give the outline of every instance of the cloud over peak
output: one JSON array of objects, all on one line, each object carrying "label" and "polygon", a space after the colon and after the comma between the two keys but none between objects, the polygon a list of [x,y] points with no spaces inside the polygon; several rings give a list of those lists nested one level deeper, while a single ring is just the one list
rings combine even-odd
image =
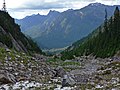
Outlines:
[{"label": "cloud over peak", "polygon": [[[120,4],[120,2],[117,2],[120,0],[11,0],[13,1],[9,0],[6,0],[7,8],[10,13],[13,17],[17,17],[18,19],[18,16],[14,15],[18,12],[20,17],[20,13],[24,15],[31,14],[39,13],[39,11],[41,15],[41,13],[44,14],[45,14],[49,12],[49,10],[53,10],[62,11],[69,9],[79,9],[91,3],[99,2],[104,4],[111,5]],[[2,1],[2,0],[0,2],[1,7],[3,2]]]}]

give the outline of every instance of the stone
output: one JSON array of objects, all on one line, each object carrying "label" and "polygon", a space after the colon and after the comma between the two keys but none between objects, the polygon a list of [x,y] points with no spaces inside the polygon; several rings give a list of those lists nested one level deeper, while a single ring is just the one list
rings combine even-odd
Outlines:
[{"label": "stone", "polygon": [[54,70],[56,71],[56,75],[54,76],[62,77],[66,74],[65,70],[60,66],[59,66]]},{"label": "stone", "polygon": [[6,49],[5,48],[6,52],[11,52],[11,50],[7,48]]},{"label": "stone", "polygon": [[0,84],[2,84],[15,83],[16,81],[16,79],[13,74],[9,73],[9,72],[2,70],[0,72]]},{"label": "stone", "polygon": [[72,86],[76,84],[76,83],[72,77],[70,75],[66,74],[67,75],[64,75],[62,82],[62,87],[68,86]]}]

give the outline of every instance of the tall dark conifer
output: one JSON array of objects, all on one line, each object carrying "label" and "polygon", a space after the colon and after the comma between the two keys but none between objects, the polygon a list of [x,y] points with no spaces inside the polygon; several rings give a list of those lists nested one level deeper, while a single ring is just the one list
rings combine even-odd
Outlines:
[{"label": "tall dark conifer", "polygon": [[86,37],[86,39],[81,43],[80,43],[78,48],[75,48],[75,51],[74,49],[71,51],[77,53],[75,54],[79,53],[79,55],[84,55],[85,52],[87,56],[88,55],[92,54],[93,56],[105,58],[107,57],[111,57],[117,54],[119,54],[120,56],[120,51],[119,53],[120,49],[120,12],[118,7],[116,7],[115,11],[113,16],[108,20],[107,14],[107,10],[105,8],[105,17],[104,26],[103,24],[101,28],[100,26],[97,30],[98,30],[97,34],[93,32],[94,33],[90,36],[92,37]]},{"label": "tall dark conifer", "polygon": [[114,28],[116,31],[117,34],[119,30],[120,32],[119,28],[120,30],[119,26],[120,28],[120,12],[118,7],[116,7],[114,14]]},{"label": "tall dark conifer", "polygon": [[107,9],[105,9],[105,14],[104,27],[105,31],[108,31],[108,18],[107,20],[108,16],[107,13]]},{"label": "tall dark conifer", "polygon": [[114,14],[114,20],[113,25],[115,33],[114,43],[118,44],[117,45],[117,47],[120,47],[119,42],[120,44],[120,12],[118,7],[116,7]]}]

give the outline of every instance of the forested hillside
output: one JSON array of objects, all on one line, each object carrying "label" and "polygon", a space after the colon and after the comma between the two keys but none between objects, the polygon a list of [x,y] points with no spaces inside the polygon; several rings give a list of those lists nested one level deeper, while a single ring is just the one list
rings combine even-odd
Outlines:
[{"label": "forested hillside", "polygon": [[79,41],[75,43],[65,51],[61,53],[63,54],[62,59],[70,59],[75,57],[73,56],[75,56],[92,55],[98,57],[104,58],[106,57],[110,57],[115,55],[119,55],[120,54],[119,50],[120,52],[120,12],[118,7],[116,7],[114,14],[110,19],[107,19],[107,12],[105,9],[106,14],[105,17],[104,25],[102,25],[98,28],[94,32],[84,39]]}]

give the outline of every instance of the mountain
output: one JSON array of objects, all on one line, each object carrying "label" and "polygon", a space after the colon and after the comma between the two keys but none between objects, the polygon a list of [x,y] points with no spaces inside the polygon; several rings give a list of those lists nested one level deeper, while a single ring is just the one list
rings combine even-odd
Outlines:
[{"label": "mountain", "polygon": [[[13,18],[11,18],[7,12],[0,11],[0,90],[58,90],[62,89],[63,90],[98,90],[102,89],[103,90],[119,90],[120,76],[120,58],[106,58],[106,59],[90,57],[76,57],[76,59],[68,60],[62,60],[56,56],[48,57],[39,54],[35,54],[31,56],[29,54],[18,52],[21,51],[28,52],[35,51],[33,52],[38,52],[40,51],[38,47],[20,31],[20,27],[16,24],[15,23]],[[119,26],[120,22],[120,15],[119,10],[117,7],[113,17],[109,20],[105,19],[105,24],[91,34],[87,37],[76,43],[75,42],[75,47],[79,47],[79,42],[84,42],[85,39],[89,38],[94,40],[94,41],[89,41],[90,46],[92,42],[95,44],[96,48],[98,48],[98,47],[95,43],[94,37],[98,40],[104,41],[106,39],[109,46],[113,46],[112,49],[115,49],[116,46],[119,46],[120,28]],[[96,37],[101,36],[101,40]],[[13,49],[8,49],[8,48],[12,48]],[[102,45],[101,42],[100,45]],[[107,17],[107,12],[106,15]],[[7,47],[5,48],[2,47]]]},{"label": "mountain", "polygon": [[33,52],[42,53],[42,52],[37,45],[37,44],[32,41],[32,39],[28,38],[21,32],[20,27],[19,25],[15,23],[15,21],[7,12],[1,11],[0,12],[0,47],[4,47],[12,49],[19,51],[26,52],[24,53],[29,53]]},{"label": "mountain", "polygon": [[70,45],[74,42],[86,36],[90,33],[102,23],[103,23],[105,15],[105,8],[106,8],[108,13],[108,17],[112,16],[115,6],[109,6],[98,3],[93,3],[81,9],[76,10],[70,9],[61,13],[56,11],[51,11],[47,14],[49,15],[38,15],[40,14],[25,17],[25,18],[18,20],[15,21],[20,25],[21,25],[22,32],[26,34],[27,35],[31,36],[33,40],[35,40],[41,48],[45,48],[49,49],[54,48],[62,48]]},{"label": "mountain", "polygon": [[[99,27],[94,31],[86,37],[78,41],[68,48],[68,49],[63,52],[62,53],[63,56],[61,57],[64,59],[70,59],[75,57],[73,56],[84,56],[84,55],[86,56],[91,55],[97,57],[105,58],[109,57],[118,56],[120,55],[120,12],[118,7],[116,7],[114,14],[110,19],[109,18],[108,20],[106,16],[105,18],[104,25],[102,25]],[[107,12],[106,15],[107,16]]]}]

